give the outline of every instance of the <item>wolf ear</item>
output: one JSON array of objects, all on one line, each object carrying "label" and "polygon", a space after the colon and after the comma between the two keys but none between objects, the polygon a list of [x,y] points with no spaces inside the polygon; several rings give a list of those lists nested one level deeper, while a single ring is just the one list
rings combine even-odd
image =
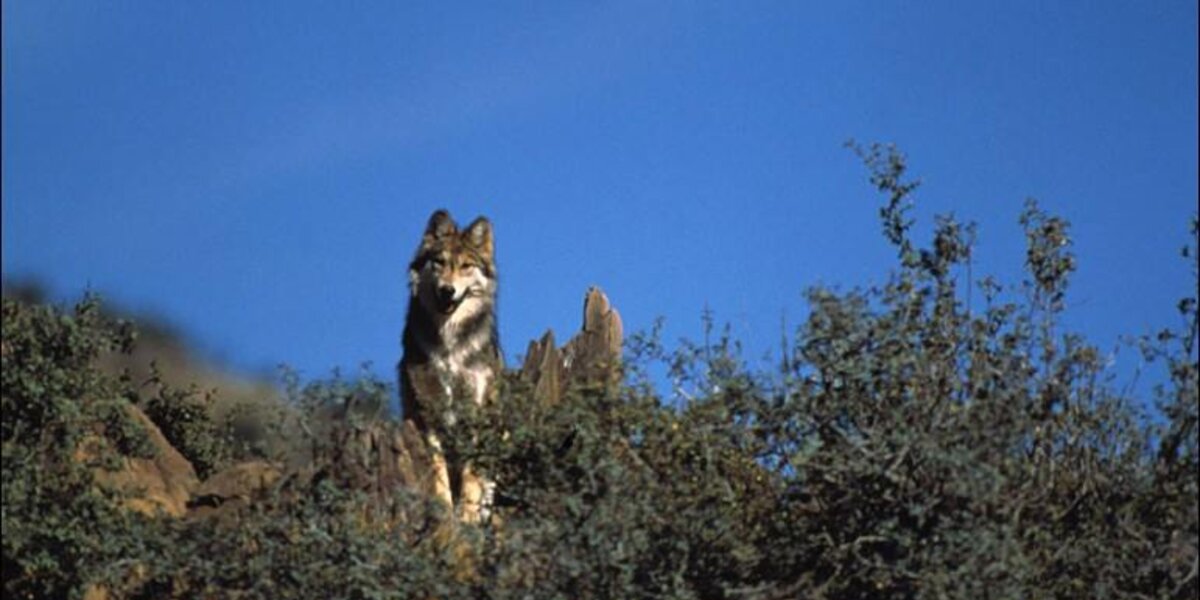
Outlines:
[{"label": "wolf ear", "polygon": [[490,255],[493,253],[493,243],[492,228],[490,223],[485,217],[478,217],[469,225],[464,234],[468,243],[484,253]]},{"label": "wolf ear", "polygon": [[428,222],[424,236],[424,243],[428,244],[432,242],[449,236],[457,232],[457,227],[447,211],[443,209],[439,209],[432,214]]}]

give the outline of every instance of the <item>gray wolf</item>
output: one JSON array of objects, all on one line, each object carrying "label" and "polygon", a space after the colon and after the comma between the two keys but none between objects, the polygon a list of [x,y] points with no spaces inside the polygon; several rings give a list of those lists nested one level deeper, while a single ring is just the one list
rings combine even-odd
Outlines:
[{"label": "gray wolf", "polygon": [[461,231],[445,209],[433,212],[408,271],[410,295],[402,341],[403,355],[398,367],[404,418],[411,419],[425,437],[433,458],[433,494],[452,507],[457,507],[464,522],[476,522],[487,516],[495,486],[477,477],[468,465],[446,455],[438,432],[455,422],[457,406],[466,401],[481,405],[492,398],[495,380],[502,368],[502,357],[498,337],[496,311],[497,281],[492,225],[481,216]]}]

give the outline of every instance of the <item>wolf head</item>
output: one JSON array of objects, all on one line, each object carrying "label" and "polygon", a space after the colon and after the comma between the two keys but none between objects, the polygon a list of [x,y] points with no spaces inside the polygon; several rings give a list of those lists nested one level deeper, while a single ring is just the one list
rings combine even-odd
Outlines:
[{"label": "wolf head", "polygon": [[492,227],[487,218],[479,217],[461,231],[446,210],[438,210],[432,214],[414,258],[409,267],[410,291],[412,296],[427,312],[446,318],[474,313],[494,300],[496,281]]}]

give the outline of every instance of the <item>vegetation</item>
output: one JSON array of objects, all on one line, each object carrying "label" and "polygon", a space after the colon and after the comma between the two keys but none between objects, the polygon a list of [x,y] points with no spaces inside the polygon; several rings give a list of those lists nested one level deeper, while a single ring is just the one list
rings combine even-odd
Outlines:
[{"label": "vegetation", "polygon": [[[163,388],[144,398],[132,379],[103,375],[94,364],[102,351],[131,345],[131,330],[103,319],[90,297],[70,312],[6,298],[3,307],[3,584],[5,597],[79,597],[91,590],[122,598],[206,597],[271,598],[1195,598],[1199,593],[1197,300],[1180,301],[1181,326],[1140,340],[1144,355],[1165,365],[1168,376],[1148,397],[1134,397],[1111,381],[1100,351],[1060,325],[1070,273],[1075,269],[1067,222],[1029,203],[1020,218],[1027,237],[1027,281],[1014,289],[968,278],[974,227],[941,217],[927,248],[911,239],[909,209],[916,182],[906,179],[904,157],[887,146],[856,148],[887,201],[881,211],[885,235],[898,251],[899,266],[882,287],[854,291],[810,290],[808,319],[787,342],[778,368],[764,372],[746,364],[736,341],[710,324],[706,341],[667,349],[653,330],[630,339],[619,385],[577,383],[554,405],[539,401],[520,377],[506,377],[498,403],[458,421],[446,444],[499,483],[494,519],[482,527],[445,525],[437,505],[404,487],[375,498],[337,476],[338,433],[374,418],[394,389],[367,376],[290,386],[290,400],[276,436],[301,442],[231,448],[229,428],[198,394]],[[144,434],[121,407],[137,402],[204,476],[250,457],[304,463],[225,519],[156,516],[120,509],[121,494],[95,484],[96,470],[148,452]],[[678,398],[664,398],[648,371],[663,364]],[[1184,257],[1196,266],[1196,218]],[[974,286],[978,308],[966,301]]]}]

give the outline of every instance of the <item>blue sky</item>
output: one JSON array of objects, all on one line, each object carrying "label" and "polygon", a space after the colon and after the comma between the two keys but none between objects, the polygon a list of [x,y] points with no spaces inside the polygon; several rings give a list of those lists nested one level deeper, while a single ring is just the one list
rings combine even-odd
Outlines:
[{"label": "blue sky", "polygon": [[164,316],[216,356],[245,371],[268,371],[283,361],[314,377],[369,361],[387,378],[397,358],[406,297],[405,269],[430,211],[444,206],[462,221],[486,214],[495,224],[501,278],[500,331],[510,360],[549,326],[562,336],[578,327],[583,293],[592,284],[603,286],[633,331],[665,316],[668,337],[697,337],[706,305],[758,356],[778,346],[781,318],[793,329],[804,317],[803,290],[815,284],[849,287],[882,282],[895,261],[875,216],[880,203],[845,140],[895,142],[925,182],[916,197],[923,237],[934,214],[950,212],[981,227],[975,272],[1016,281],[1024,254],[1017,216],[1027,196],[1072,222],[1080,268],[1068,293],[1070,324],[1107,349],[1122,335],[1175,324],[1174,302],[1192,286],[1187,268],[1177,257],[1197,202],[1197,5],[1195,1],[1117,2],[1012,2],[450,3],[3,2],[3,275],[43,279],[57,298],[74,298],[89,285],[120,305]]}]

